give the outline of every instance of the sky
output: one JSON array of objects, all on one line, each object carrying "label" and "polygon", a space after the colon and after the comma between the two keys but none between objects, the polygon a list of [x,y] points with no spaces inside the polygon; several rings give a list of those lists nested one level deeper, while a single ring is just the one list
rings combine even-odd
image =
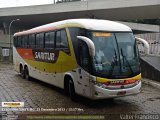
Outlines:
[{"label": "sky", "polygon": [[9,7],[25,6],[34,5],[48,4],[52,4],[54,0],[0,0],[0,8]]}]

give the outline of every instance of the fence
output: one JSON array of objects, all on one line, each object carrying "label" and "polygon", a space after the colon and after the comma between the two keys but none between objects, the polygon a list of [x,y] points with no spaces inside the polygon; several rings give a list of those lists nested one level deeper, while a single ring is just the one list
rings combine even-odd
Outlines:
[{"label": "fence", "polygon": [[[134,36],[139,37],[143,39],[144,39],[149,43],[150,49],[149,53],[152,55],[160,56],[160,33],[149,33],[145,34],[138,34]],[[144,48],[142,43],[138,42],[137,42],[140,53],[144,54],[142,53],[144,53]]]}]

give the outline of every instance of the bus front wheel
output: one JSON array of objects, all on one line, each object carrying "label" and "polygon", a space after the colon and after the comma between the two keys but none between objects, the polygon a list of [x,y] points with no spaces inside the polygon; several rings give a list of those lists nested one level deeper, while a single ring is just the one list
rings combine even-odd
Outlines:
[{"label": "bus front wheel", "polygon": [[77,99],[76,96],[77,98],[75,91],[74,84],[72,80],[70,79],[68,83],[69,93],[70,98],[74,101],[78,100]]}]

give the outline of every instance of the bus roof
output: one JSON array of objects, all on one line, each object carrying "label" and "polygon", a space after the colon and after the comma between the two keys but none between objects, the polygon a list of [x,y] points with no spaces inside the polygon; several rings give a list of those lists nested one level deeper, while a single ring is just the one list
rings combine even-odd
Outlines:
[{"label": "bus roof", "polygon": [[107,20],[90,19],[68,19],[70,20],[65,20],[61,21],[48,24],[44,25],[28,30],[20,32],[14,34],[14,36],[18,36],[23,35],[34,33],[49,31],[63,28],[68,27],[78,27],[87,29],[91,30],[104,31],[110,31],[115,32],[113,31],[120,32],[131,32],[132,30],[127,26],[120,23]]}]

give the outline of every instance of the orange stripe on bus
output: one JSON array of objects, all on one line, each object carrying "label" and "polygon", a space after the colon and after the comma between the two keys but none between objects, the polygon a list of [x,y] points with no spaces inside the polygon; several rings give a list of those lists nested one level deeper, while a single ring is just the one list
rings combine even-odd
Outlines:
[{"label": "orange stripe on bus", "polygon": [[19,54],[23,59],[34,60],[32,49],[23,49],[17,48],[17,51]]}]

